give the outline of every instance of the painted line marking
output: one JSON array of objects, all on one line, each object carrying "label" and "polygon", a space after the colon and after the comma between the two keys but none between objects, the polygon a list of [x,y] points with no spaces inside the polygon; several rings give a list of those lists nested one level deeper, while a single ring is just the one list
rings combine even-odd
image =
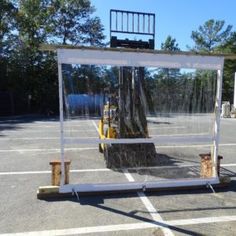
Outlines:
[{"label": "painted line marking", "polygon": [[[196,147],[210,147],[214,145],[212,144],[194,144],[192,145],[165,145],[162,146],[160,145],[154,147],[158,148],[181,148]],[[236,143],[227,143],[225,144],[220,144],[218,145],[222,147],[227,146],[236,146]]]},{"label": "painted line marking", "polygon": [[160,126],[156,127],[148,127],[148,130],[155,130],[158,129],[156,130],[163,129],[182,129],[187,127],[185,126]]},{"label": "painted line marking", "polygon": [[221,120],[226,121],[236,121],[236,119],[234,118],[221,118]]},{"label": "painted line marking", "polygon": [[122,170],[125,176],[128,180],[130,182],[135,182],[134,178],[133,177],[128,171],[127,169],[124,169]]},{"label": "painted line marking", "polygon": [[[22,153],[29,152],[44,152],[48,153],[49,152],[57,152],[55,153],[62,151],[58,148],[54,148],[46,149],[33,148],[35,149],[7,149],[3,150],[5,149],[0,149],[0,153],[9,152],[18,152]],[[99,148],[95,147],[85,147],[83,148],[66,148],[63,150],[68,151],[75,151],[92,150],[96,150]]]},{"label": "painted line marking", "polygon": [[[21,134],[24,133],[30,133],[45,134],[45,131],[40,129],[41,130],[37,130],[32,129],[28,130],[7,130],[1,131],[1,133],[7,135],[9,133],[17,133],[21,132]],[[93,129],[89,129],[73,130],[69,129],[71,130],[65,130],[65,133],[80,133],[81,131],[92,132],[95,130]],[[52,130],[50,130],[50,133],[58,133],[59,136],[60,132],[59,127],[58,129]],[[58,135],[57,137],[59,137]]]},{"label": "painted line marking", "polygon": [[0,138],[0,141],[4,141],[19,140],[58,140],[59,142],[60,138],[59,140],[59,136],[57,137],[39,137],[35,138],[29,137],[15,137],[11,138],[5,137]]},{"label": "painted line marking", "polygon": [[92,123],[99,135],[99,130],[97,125],[96,124],[94,120],[93,119]]},{"label": "painted line marking", "polygon": [[[138,195],[144,205],[148,211],[152,218],[155,222],[159,222],[163,224],[165,224],[165,223],[161,216],[157,211],[145,194],[142,192],[137,192]],[[160,227],[165,235],[168,236],[174,236],[173,232],[167,227],[161,226]],[[130,183],[135,181],[133,177],[128,171],[127,169],[123,169],[123,172],[126,177]]]},{"label": "painted line marking", "polygon": [[50,171],[16,171],[14,172],[0,172],[0,176],[9,175],[25,175],[40,174],[49,174],[52,172]]},{"label": "painted line marking", "polygon": [[164,234],[164,235],[169,236],[174,236],[174,234],[170,229],[159,213],[157,211],[148,198],[143,192],[138,192],[138,195],[141,200],[145,206],[151,216],[156,223],[161,223],[160,227]]},{"label": "painted line marking", "polygon": [[[155,169],[171,169],[191,167],[200,167],[200,162],[198,165],[194,165],[190,164],[175,166],[163,166],[145,167],[129,168],[129,170],[136,170]],[[49,170],[45,170],[47,171],[22,171],[4,172],[0,172],[0,176],[9,175],[24,175],[45,174],[49,174],[52,172]],[[96,172],[106,172],[113,171],[113,170],[106,168],[99,168],[95,169],[78,169],[70,170],[71,173],[77,173]],[[236,163],[232,163],[230,164],[221,164],[221,167],[236,167]],[[125,175],[127,179],[131,182],[133,182],[134,181],[132,175],[128,174],[124,172]],[[116,169],[119,170],[124,170],[122,169]]]},{"label": "painted line marking", "polygon": [[221,222],[225,222],[236,221],[236,215],[231,215],[233,216],[228,216],[210,217],[196,218],[190,219],[172,220],[165,222],[168,224],[175,226],[193,225],[198,224],[205,224]]},{"label": "painted line marking", "polygon": [[[60,141],[59,135],[58,137],[35,137],[37,138],[33,137],[34,138],[30,137],[18,137],[20,138],[16,137],[10,138],[6,137],[8,138],[4,137],[0,138],[0,141],[4,141],[19,140],[56,140]],[[88,136],[90,137],[83,136],[83,138],[88,139],[97,138],[97,136]],[[74,138],[78,138],[76,137],[63,137],[66,139],[71,139],[73,140]]]},{"label": "painted line marking", "polygon": [[161,149],[165,148],[163,149],[168,148],[180,148],[195,147],[210,147],[214,145],[212,144],[196,144],[192,145],[168,145],[158,146],[154,146],[158,149],[160,149],[163,148]]},{"label": "painted line marking", "polygon": [[[5,128],[6,125],[9,126],[15,126],[17,130],[18,129],[31,128],[56,128],[60,129],[59,128],[60,123],[56,123],[58,124],[48,125],[30,125],[16,124],[0,124],[0,129],[1,127]],[[84,127],[85,125],[86,124],[80,124],[68,123],[64,123],[64,128],[79,127]],[[88,124],[89,126],[89,121],[88,123],[87,121],[86,126]]]},{"label": "painted line marking", "polygon": [[114,232],[119,231],[126,231],[131,230],[144,229],[156,227],[158,228],[158,226],[151,223],[134,223],[132,224],[124,224],[110,225],[104,226],[84,227],[78,228],[64,229],[58,230],[38,231],[28,232],[4,234],[0,234],[2,236],[51,236],[59,236],[72,235],[76,235],[92,233]]},{"label": "painted line marking", "polygon": [[[26,175],[43,174],[51,174],[51,171],[49,170],[45,170],[47,171],[23,171],[7,172],[0,172],[0,176],[9,175]],[[111,169],[103,168],[99,169],[88,169],[74,170],[70,170],[70,173],[77,173],[94,172],[102,172],[111,171]]]},{"label": "painted line marking", "polygon": [[54,236],[73,235],[77,235],[97,233],[114,232],[123,231],[143,229],[155,229],[168,226],[181,226],[194,225],[203,224],[216,223],[229,222],[236,221],[236,215],[232,215],[230,216],[208,217],[197,218],[189,219],[185,219],[173,220],[165,221],[165,223],[157,222],[148,222],[136,223],[124,224],[120,224],[101,226],[82,227],[78,228],[74,228],[54,230],[36,231],[16,233],[12,233],[0,234],[0,236]]},{"label": "painted line marking", "polygon": [[[9,152],[22,152],[20,153],[29,152],[60,152],[60,150],[59,148],[43,149],[36,148],[34,149],[0,149],[0,153]],[[180,148],[197,147],[210,147],[213,145],[211,144],[203,144],[199,145],[195,144],[197,145],[169,145],[171,146],[165,145],[160,145],[156,146],[157,149],[174,148]],[[91,150],[95,150],[98,148],[96,147],[86,147],[82,148],[65,148],[65,151],[76,151]],[[227,144],[220,144],[218,145],[222,147],[229,146],[236,146],[236,143],[229,143]]]},{"label": "painted line marking", "polygon": [[[137,192],[138,195],[144,205],[153,219],[155,221],[159,221],[163,222],[163,220],[159,213],[156,210],[152,204],[143,192]],[[125,176],[128,180],[129,182],[133,182],[135,181],[132,175],[129,173],[127,169],[122,169],[123,172]],[[167,227],[167,228],[161,226],[161,228],[165,236],[174,236],[174,235],[171,230]],[[99,133],[98,127],[94,121],[92,121],[93,124],[98,133]]]},{"label": "painted line marking", "polygon": [[234,163],[230,164],[221,164],[222,167],[232,167],[236,166],[236,164],[232,164]]},{"label": "painted line marking", "polygon": [[219,144],[219,146],[236,146],[236,143],[229,143],[227,144]]},{"label": "painted line marking", "polygon": [[172,136],[170,137],[175,136],[192,136],[193,135],[197,136],[200,135],[198,136],[205,135],[209,135],[209,133],[205,133],[207,132],[203,133],[188,133],[174,134],[165,134],[159,135],[151,134],[150,137],[154,136],[155,137],[163,137]]}]

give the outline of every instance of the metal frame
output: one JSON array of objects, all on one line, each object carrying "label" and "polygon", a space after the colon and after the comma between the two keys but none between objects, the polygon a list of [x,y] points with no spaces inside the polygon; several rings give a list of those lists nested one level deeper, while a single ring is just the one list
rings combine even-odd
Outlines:
[{"label": "metal frame", "polygon": [[[123,48],[136,48],[155,49],[155,13],[149,13],[130,11],[118,10],[110,9],[110,46],[114,48],[120,47]],[[133,39],[127,39],[117,38],[121,33],[123,37],[126,34],[136,35],[148,37],[150,39],[146,40],[137,39],[131,40]]]},{"label": "metal frame", "polygon": [[[148,13],[131,11],[119,10],[111,9],[110,12],[110,39],[112,35],[112,33],[133,34],[146,35],[152,36],[152,39],[155,40],[155,14],[153,13]],[[112,24],[114,17],[113,19],[113,14],[115,14],[115,28],[111,27],[114,25]],[[136,29],[135,28],[135,18],[137,18],[137,22]],[[118,17],[120,15],[121,20],[122,21],[118,22]],[[126,22],[124,22],[124,16],[126,16]],[[142,20],[142,24],[141,26],[141,22]]]},{"label": "metal frame", "polygon": [[[220,119],[221,96],[222,90],[222,80],[224,60],[224,56],[197,55],[188,53],[176,53],[152,51],[132,50],[110,49],[81,48],[73,49],[59,48],[57,49],[58,61],[60,109],[61,159],[61,175],[60,192],[89,191],[93,192],[100,191],[110,191],[140,189],[155,188],[204,185],[215,184],[219,183],[219,179],[217,175],[217,163],[219,139]],[[155,67],[176,68],[185,68],[198,69],[217,70],[217,89],[215,109],[215,119],[213,140],[208,137],[203,137],[198,140],[204,142],[209,141],[213,141],[214,149],[214,161],[213,168],[214,178],[175,179],[171,179],[151,182],[140,183],[140,182],[125,183],[95,184],[65,185],[63,184],[65,172],[64,167],[64,145],[70,143],[135,143],[147,142],[145,139],[105,140],[96,139],[91,142],[91,139],[85,139],[69,140],[64,138],[63,117],[63,95],[62,64],[89,64],[102,65],[125,66]],[[172,142],[179,142],[177,141],[184,137],[178,137],[173,140],[172,136]],[[158,141],[149,139],[148,142]],[[165,140],[170,141],[171,137]],[[197,136],[192,138],[196,140]]]},{"label": "metal frame", "polygon": [[235,71],[234,80],[234,97],[233,108],[236,109],[236,73]]}]

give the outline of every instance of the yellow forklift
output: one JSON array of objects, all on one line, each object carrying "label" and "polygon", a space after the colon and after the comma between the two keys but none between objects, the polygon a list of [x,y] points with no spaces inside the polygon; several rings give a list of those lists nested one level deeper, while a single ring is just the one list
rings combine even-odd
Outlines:
[{"label": "yellow forklift", "polygon": [[[110,98],[105,105],[104,105],[102,117],[100,121],[99,122],[99,137],[100,139],[113,138],[117,138],[118,133],[117,130],[117,116],[118,108],[116,104],[111,104]],[[99,144],[99,151],[103,153],[104,151],[104,144]]]},{"label": "yellow forklift", "polygon": [[[120,139],[131,138],[149,138],[146,115],[147,106],[146,97],[147,93],[145,83],[145,68],[141,67],[120,67],[119,70],[118,87],[115,92],[108,88],[106,97],[108,99],[104,105],[102,117],[99,123],[99,138],[102,139],[116,138]],[[149,13],[114,10],[110,10],[110,46],[114,48],[125,48],[146,49],[153,50],[154,48],[155,36],[155,14]],[[126,143],[118,144],[99,144],[99,151],[103,153],[108,168],[115,168],[137,166],[147,166],[151,164],[156,155],[155,145],[152,143],[135,143],[130,144]],[[140,39],[138,40],[132,40],[116,37],[121,34],[124,35],[140,35],[143,37],[149,37],[149,39],[145,41]]]}]

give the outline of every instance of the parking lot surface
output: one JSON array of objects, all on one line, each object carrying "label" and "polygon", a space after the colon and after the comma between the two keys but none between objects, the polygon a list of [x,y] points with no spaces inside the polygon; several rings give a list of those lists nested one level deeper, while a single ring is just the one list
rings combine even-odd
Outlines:
[{"label": "parking lot surface", "polygon": [[[76,198],[65,199],[60,201],[38,200],[36,194],[39,186],[50,185],[51,175],[49,161],[60,158],[60,132],[58,118],[29,117],[8,117],[0,120],[0,235],[33,235],[119,235],[234,235],[236,231],[236,137],[236,119],[221,119],[221,134],[219,154],[223,156],[221,167],[221,175],[231,177],[231,185],[224,189],[217,189],[214,194],[209,188],[199,190],[155,192],[149,193],[144,192],[86,197],[81,197],[79,202]],[[70,183],[113,183],[133,181],[151,181],[166,178],[179,178],[198,177],[200,170],[199,154],[209,152],[211,147],[208,143],[176,144],[169,143],[165,145],[156,145],[156,149],[163,161],[153,169],[144,170],[134,169],[127,172],[116,170],[107,169],[103,158],[103,154],[99,153],[97,145],[89,144],[69,145],[65,147],[65,157],[71,161]],[[177,122],[160,120],[156,123],[154,119],[149,119],[150,136],[155,136],[161,135],[166,136],[180,133],[184,135],[195,134],[197,129],[201,134],[209,130],[208,124],[203,123],[197,127],[193,125],[187,126],[185,121],[179,118]],[[74,121],[66,127],[66,136],[75,137],[79,135],[84,138],[97,138],[97,132],[98,118],[80,121]]]}]

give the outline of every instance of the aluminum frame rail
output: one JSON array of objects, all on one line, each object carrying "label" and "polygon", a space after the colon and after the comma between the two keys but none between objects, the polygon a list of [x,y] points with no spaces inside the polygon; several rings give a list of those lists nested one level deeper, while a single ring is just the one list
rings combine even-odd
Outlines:
[{"label": "aluminum frame rail", "polygon": [[[116,190],[129,190],[142,187],[144,185],[149,188],[153,188],[181,186],[190,186],[215,184],[219,183],[219,178],[217,174],[217,163],[219,139],[220,123],[221,93],[222,95],[222,81],[224,60],[224,56],[219,56],[199,55],[182,53],[174,54],[166,52],[167,53],[157,53],[154,51],[150,52],[139,52],[135,50],[107,49],[81,48],[75,49],[58,48],[57,52],[58,58],[59,88],[60,116],[61,144],[61,173],[60,192],[87,191],[95,191],[98,186],[99,191],[108,189],[109,191]],[[97,185],[96,183],[84,185],[77,184],[73,185],[64,185],[63,183],[65,174],[64,165],[64,146],[67,142],[64,136],[64,127],[63,92],[62,68],[62,64],[82,64],[126,66],[141,66],[173,68],[187,68],[198,69],[217,70],[217,87],[215,109],[215,116],[213,142],[214,147],[213,158],[213,178],[206,178],[186,179],[182,180],[178,179],[165,180],[152,182],[149,181],[141,183],[136,182],[128,183],[113,183]]]}]

